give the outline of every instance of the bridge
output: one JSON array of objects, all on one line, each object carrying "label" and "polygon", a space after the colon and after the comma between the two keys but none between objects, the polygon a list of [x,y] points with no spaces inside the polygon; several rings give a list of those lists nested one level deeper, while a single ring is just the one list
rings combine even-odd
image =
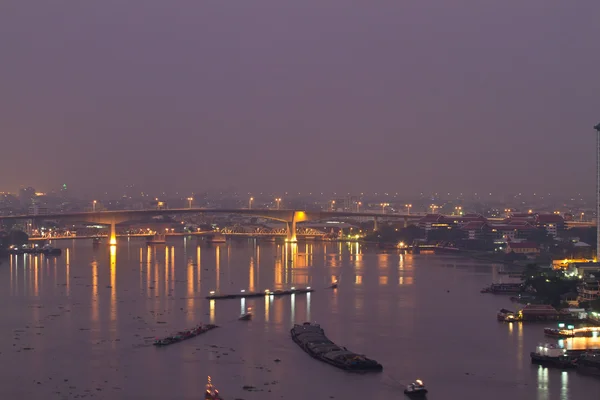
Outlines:
[{"label": "bridge", "polygon": [[297,242],[297,223],[312,220],[321,220],[331,218],[349,218],[366,217],[374,219],[376,230],[378,218],[404,219],[405,225],[408,225],[408,220],[422,219],[423,215],[407,214],[393,214],[361,212],[321,211],[310,211],[291,209],[227,209],[205,208],[179,208],[173,209],[125,210],[103,211],[60,213],[38,214],[28,214],[5,216],[0,216],[0,222],[11,220],[30,220],[34,221],[53,220],[61,220],[82,221],[110,226],[110,244],[115,246],[117,237],[116,224],[127,221],[143,219],[149,217],[169,215],[218,214],[237,214],[258,217],[286,223],[286,242]]}]

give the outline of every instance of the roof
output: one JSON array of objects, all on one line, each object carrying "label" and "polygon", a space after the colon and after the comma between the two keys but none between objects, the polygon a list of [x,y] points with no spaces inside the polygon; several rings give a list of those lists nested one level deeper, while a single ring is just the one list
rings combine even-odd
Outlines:
[{"label": "roof", "polygon": [[551,314],[553,315],[558,314],[558,311],[553,307],[549,305],[537,305],[531,304],[526,306],[520,311],[524,314]]},{"label": "roof", "polygon": [[441,214],[427,214],[427,215],[419,220],[419,223],[434,222],[438,222],[444,218]]},{"label": "roof", "polygon": [[494,229],[503,231],[526,230],[530,231],[533,230],[537,229],[537,228],[529,224],[501,224],[503,225],[497,224],[499,225],[491,225],[490,227]]},{"label": "roof", "polygon": [[508,246],[511,248],[516,249],[537,249],[539,248],[538,244],[537,244],[533,242],[508,242]]},{"label": "roof", "polygon": [[561,215],[553,214],[538,214],[536,220],[536,222],[541,224],[548,223],[564,223],[564,219]]},{"label": "roof", "polygon": [[471,221],[460,227],[462,228],[459,229],[466,230],[481,230],[489,227],[487,223],[483,221]]},{"label": "roof", "polygon": [[535,218],[535,214],[527,213],[513,213],[515,214],[511,214],[511,218]]}]

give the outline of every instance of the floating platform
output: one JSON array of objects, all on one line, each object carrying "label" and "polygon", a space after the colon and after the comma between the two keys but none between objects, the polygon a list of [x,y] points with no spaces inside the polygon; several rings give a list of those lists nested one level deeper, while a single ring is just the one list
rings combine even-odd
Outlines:
[{"label": "floating platform", "polygon": [[268,289],[263,292],[248,292],[243,290],[238,293],[230,294],[222,294],[216,293],[212,290],[206,298],[211,300],[224,299],[234,299],[252,297],[278,296],[309,293],[315,291],[311,287],[301,288],[293,288],[286,290],[275,290],[273,291]]},{"label": "floating platform", "polygon": [[327,363],[344,370],[356,372],[365,372],[369,371],[378,372],[383,370],[383,366],[376,361],[350,351],[344,347],[340,347],[334,343],[325,336],[324,331],[318,324],[313,324],[306,322],[301,325],[297,324],[290,330],[292,340],[306,352],[314,358]]}]

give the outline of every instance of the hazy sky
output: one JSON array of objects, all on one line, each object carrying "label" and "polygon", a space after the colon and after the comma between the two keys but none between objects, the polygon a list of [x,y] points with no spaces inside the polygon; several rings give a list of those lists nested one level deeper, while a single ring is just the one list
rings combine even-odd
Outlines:
[{"label": "hazy sky", "polygon": [[357,1],[349,0],[119,0],[69,1],[1,0],[0,9],[0,191],[30,184],[44,190],[66,183],[78,189],[113,190],[130,182],[154,190],[211,190],[231,187],[253,191],[385,191],[413,193],[423,191],[537,191],[594,193],[595,174],[595,137],[592,127],[600,121],[600,0],[430,0]]}]

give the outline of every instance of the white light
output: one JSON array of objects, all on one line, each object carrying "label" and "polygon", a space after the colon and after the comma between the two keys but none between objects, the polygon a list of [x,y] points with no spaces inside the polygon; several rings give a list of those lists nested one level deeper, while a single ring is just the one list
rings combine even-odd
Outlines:
[{"label": "white light", "polygon": [[311,287],[307,287],[307,289],[311,289]]},{"label": "white light", "polygon": [[244,293],[245,291],[246,290],[241,290],[241,293]]},{"label": "white light", "polygon": [[215,294],[215,291],[210,291],[211,296],[213,294]]},{"label": "white light", "polygon": [[291,287],[291,290],[295,290],[295,287]]}]

